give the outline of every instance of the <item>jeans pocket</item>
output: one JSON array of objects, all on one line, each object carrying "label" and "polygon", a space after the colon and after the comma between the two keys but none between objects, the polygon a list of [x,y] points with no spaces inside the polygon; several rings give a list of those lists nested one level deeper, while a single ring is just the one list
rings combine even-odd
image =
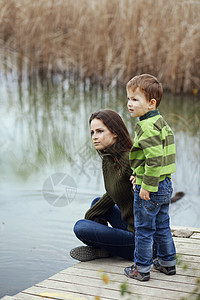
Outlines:
[{"label": "jeans pocket", "polygon": [[157,192],[156,193],[152,192],[150,194],[150,200],[145,201],[145,206],[147,209],[152,211],[160,206],[165,204],[169,204],[170,200],[170,190],[165,190]]},{"label": "jeans pocket", "polygon": [[145,204],[144,203],[145,208],[149,211],[154,212],[159,206],[158,202],[150,199],[151,200],[144,200],[144,202]]}]

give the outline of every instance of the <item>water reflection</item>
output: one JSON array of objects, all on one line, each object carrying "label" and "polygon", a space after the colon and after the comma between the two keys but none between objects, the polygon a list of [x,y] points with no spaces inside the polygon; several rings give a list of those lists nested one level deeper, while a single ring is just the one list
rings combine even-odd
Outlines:
[{"label": "water reflection", "polygon": [[[69,257],[69,249],[78,243],[72,232],[72,228],[75,221],[83,216],[93,197],[102,194],[104,190],[101,169],[101,161],[94,149],[91,142],[88,124],[88,118],[93,112],[103,108],[110,108],[116,110],[124,120],[132,137],[134,130],[135,120],[130,118],[126,105],[125,89],[120,88],[109,91],[97,87],[92,87],[87,83],[75,84],[69,80],[62,80],[57,77],[52,83],[38,82],[34,83],[24,82],[19,84],[11,78],[7,81],[1,77],[0,91],[1,95],[0,101],[1,105],[0,114],[1,123],[0,142],[0,162],[1,196],[0,202],[1,214],[1,237],[0,241],[1,255],[0,289],[3,294],[13,294],[45,278],[74,263]],[[171,206],[171,220],[173,225],[191,226],[200,227],[199,213],[200,209],[200,104],[199,96],[174,96],[165,94],[160,106],[160,111],[175,132],[177,155],[176,160],[177,172],[173,175],[174,191],[185,191],[186,197]],[[77,185],[77,194],[75,200],[61,210],[50,206],[44,199],[42,195],[43,184],[48,177],[57,172],[69,174],[75,181]],[[12,278],[19,278],[18,273],[22,274],[21,279],[14,282]],[[13,282],[11,291],[8,282]]]},{"label": "water reflection", "polygon": [[[98,87],[91,87],[86,84],[75,85],[67,81],[62,81],[55,83],[48,83],[41,85],[39,82],[34,85],[27,82],[18,85],[16,82],[2,82],[1,101],[1,176],[4,183],[12,181],[13,185],[19,185],[19,179],[23,182],[39,175],[47,174],[50,170],[64,171],[68,170],[71,174],[77,174],[77,168],[82,170],[87,177],[87,166],[86,162],[89,160],[96,160],[96,155],[91,143],[89,134],[88,119],[91,113],[102,108],[111,108],[117,111],[123,118],[130,132],[133,137],[134,124],[135,120],[131,119],[126,107],[126,98],[125,91],[121,89],[109,91],[105,91]],[[161,112],[174,131],[176,136],[177,156],[177,171],[184,173],[184,167],[191,169],[190,176],[191,182],[196,183],[197,191],[199,192],[198,170],[193,161],[199,162],[200,118],[200,107],[199,98],[192,96],[189,97],[165,95],[160,107]]]}]

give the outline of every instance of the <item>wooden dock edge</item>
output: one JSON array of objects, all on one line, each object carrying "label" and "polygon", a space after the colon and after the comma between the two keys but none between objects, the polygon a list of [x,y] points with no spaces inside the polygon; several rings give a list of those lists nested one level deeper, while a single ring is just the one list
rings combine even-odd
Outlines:
[{"label": "wooden dock edge", "polygon": [[[13,296],[5,296],[0,300],[41,300],[45,299],[60,300],[70,299],[79,300],[110,300],[131,299],[148,300],[175,299],[179,300],[194,299],[200,299],[200,228],[177,226],[172,226],[171,230],[174,237],[174,241],[176,246],[178,256],[180,257],[181,263],[177,265],[177,274],[174,276],[168,276],[155,270],[152,268],[150,281],[146,282],[142,282],[128,278],[123,275],[123,268],[132,263],[119,258],[114,258],[98,259],[87,262],[79,262],[74,265],[23,291]],[[130,291],[124,296],[121,295],[123,285]]]}]

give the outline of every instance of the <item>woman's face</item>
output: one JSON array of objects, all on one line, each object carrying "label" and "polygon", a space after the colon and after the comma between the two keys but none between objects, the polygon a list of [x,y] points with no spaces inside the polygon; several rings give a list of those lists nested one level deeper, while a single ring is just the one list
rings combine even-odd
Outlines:
[{"label": "woman's face", "polygon": [[91,130],[91,136],[94,146],[96,149],[97,150],[103,150],[115,143],[116,139],[117,139],[117,135],[111,132],[105,124],[99,119],[93,119],[91,122],[90,126]]}]

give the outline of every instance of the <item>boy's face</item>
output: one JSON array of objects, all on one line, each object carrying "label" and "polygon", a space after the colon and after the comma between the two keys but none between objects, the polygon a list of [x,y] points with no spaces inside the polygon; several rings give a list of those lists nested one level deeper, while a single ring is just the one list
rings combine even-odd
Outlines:
[{"label": "boy's face", "polygon": [[138,88],[134,91],[130,90],[132,89],[127,89],[127,97],[128,99],[127,106],[130,113],[131,117],[140,117],[147,113],[147,112],[151,110],[150,105],[150,103],[147,99],[146,101],[145,95],[141,92],[139,88]]}]

